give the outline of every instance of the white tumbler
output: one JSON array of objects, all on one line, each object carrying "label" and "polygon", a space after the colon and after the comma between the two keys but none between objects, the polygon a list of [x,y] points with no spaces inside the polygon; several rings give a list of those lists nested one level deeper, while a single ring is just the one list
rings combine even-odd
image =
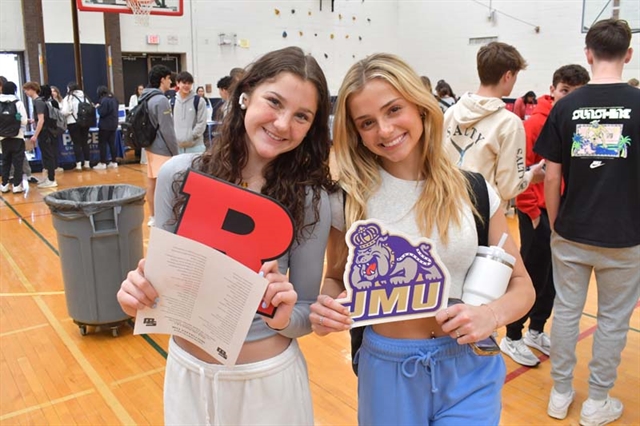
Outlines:
[{"label": "white tumbler", "polygon": [[463,285],[463,289],[462,300],[467,304],[477,306],[490,303],[503,295],[506,291],[513,269],[516,259],[500,246],[479,246],[474,262],[468,272]]}]

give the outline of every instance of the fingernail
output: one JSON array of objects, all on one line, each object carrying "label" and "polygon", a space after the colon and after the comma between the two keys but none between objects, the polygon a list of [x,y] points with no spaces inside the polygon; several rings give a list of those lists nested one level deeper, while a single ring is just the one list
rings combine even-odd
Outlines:
[{"label": "fingernail", "polygon": [[152,309],[155,309],[157,307],[157,303],[155,303],[152,305]]},{"label": "fingernail", "polygon": [[156,304],[159,303],[159,297],[156,297],[154,301]]},{"label": "fingernail", "polygon": [[259,275],[260,277],[264,277],[264,272],[263,271],[259,271]]},{"label": "fingernail", "polygon": [[267,303],[263,301],[262,304],[262,308],[265,309],[266,309],[268,305],[267,304]]}]

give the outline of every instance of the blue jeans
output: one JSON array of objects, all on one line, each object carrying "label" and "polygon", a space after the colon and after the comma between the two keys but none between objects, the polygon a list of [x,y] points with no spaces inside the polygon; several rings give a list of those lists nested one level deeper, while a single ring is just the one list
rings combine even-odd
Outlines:
[{"label": "blue jeans", "polygon": [[379,335],[368,326],[364,332],[363,345],[356,356],[359,370],[358,391],[358,421],[360,425],[469,425],[474,424],[499,425],[501,410],[501,390],[505,381],[506,367],[501,356],[476,356],[468,345],[460,345],[449,337],[416,340],[387,338]]}]

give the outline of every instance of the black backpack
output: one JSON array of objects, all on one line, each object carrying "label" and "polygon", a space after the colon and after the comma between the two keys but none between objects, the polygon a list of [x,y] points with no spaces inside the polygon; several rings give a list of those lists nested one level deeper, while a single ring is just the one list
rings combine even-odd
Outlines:
[{"label": "black backpack", "polygon": [[6,101],[0,102],[0,136],[5,137],[15,137],[19,134],[21,125],[21,116],[18,112],[17,107],[17,99],[12,101]]},{"label": "black backpack", "polygon": [[121,124],[121,128],[125,144],[133,149],[139,149],[148,147],[154,142],[160,125],[153,125],[150,118],[148,103],[150,99],[161,93],[153,93],[139,103],[132,109],[128,113],[125,121]]},{"label": "black backpack", "polygon": [[[473,204],[481,217],[474,216],[478,239],[478,244],[484,246],[488,246],[488,235],[490,216],[490,204],[488,191],[484,177],[479,173],[464,171],[462,172],[468,180],[471,186],[470,197]],[[358,364],[354,363],[356,355],[362,344],[363,336],[365,327],[359,327],[350,329],[351,341],[352,368],[357,377],[358,371]],[[346,198],[343,193],[343,211],[346,203]]]},{"label": "black backpack", "polygon": [[88,100],[85,94],[83,101],[73,94],[71,95],[78,101],[77,114],[75,118],[78,125],[84,127],[96,127],[96,109],[92,103]]}]

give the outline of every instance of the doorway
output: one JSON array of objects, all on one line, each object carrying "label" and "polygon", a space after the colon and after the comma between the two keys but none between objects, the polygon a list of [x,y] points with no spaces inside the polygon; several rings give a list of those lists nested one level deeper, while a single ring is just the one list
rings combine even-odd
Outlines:
[{"label": "doorway", "polygon": [[155,65],[165,65],[174,72],[178,72],[181,70],[180,63],[180,55],[172,54],[167,54],[163,55],[142,53],[122,53],[124,89],[126,106],[128,107],[129,98],[136,92],[137,86],[141,84],[146,87],[148,83],[148,71]]}]

